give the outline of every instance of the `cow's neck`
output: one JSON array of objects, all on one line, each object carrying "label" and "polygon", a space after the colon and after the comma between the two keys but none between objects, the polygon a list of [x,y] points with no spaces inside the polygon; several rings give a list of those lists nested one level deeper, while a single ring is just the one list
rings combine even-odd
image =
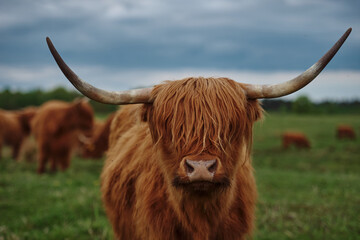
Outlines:
[{"label": "cow's neck", "polygon": [[185,229],[194,234],[194,239],[212,239],[216,233],[218,226],[228,214],[230,209],[232,200],[231,197],[235,195],[230,193],[234,191],[234,187],[229,187],[229,188],[206,198],[192,195],[183,191],[181,192],[177,189],[170,189],[169,198],[173,198],[171,202],[176,213],[179,219],[186,220],[181,222],[185,223]]}]

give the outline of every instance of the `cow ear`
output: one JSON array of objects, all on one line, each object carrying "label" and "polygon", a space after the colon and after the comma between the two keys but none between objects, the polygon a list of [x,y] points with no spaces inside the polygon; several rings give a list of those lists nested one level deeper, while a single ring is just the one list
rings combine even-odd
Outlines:
[{"label": "cow ear", "polygon": [[263,109],[260,104],[258,100],[248,99],[247,110],[248,117],[250,121],[254,122],[262,118],[264,110]]},{"label": "cow ear", "polygon": [[158,143],[159,138],[159,134],[157,130],[154,125],[149,123],[151,120],[151,119],[153,115],[153,104],[151,103],[147,103],[149,104],[143,104],[141,116],[141,120],[145,122],[148,122],[149,124],[149,128],[151,133],[152,139],[154,143]]},{"label": "cow ear", "polygon": [[141,120],[145,122],[147,122],[148,121],[150,117],[152,112],[153,107],[154,106],[150,103],[146,104],[143,104],[141,116]]}]

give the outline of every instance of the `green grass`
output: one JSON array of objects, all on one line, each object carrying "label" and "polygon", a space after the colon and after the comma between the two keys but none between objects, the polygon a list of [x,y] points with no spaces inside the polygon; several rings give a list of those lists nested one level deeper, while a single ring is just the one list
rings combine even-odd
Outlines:
[{"label": "green grass", "polygon": [[[360,233],[360,144],[359,137],[356,141],[346,140],[339,141],[335,137],[335,129],[339,123],[348,124],[354,127],[358,137],[360,128],[360,116],[306,116],[271,114],[266,116],[265,121],[256,125],[254,131],[253,163],[255,167],[259,196],[257,215],[257,229],[254,239],[359,239]],[[300,150],[293,148],[286,150],[281,150],[281,133],[287,130],[301,131],[308,135],[312,148],[308,150]]]},{"label": "green grass", "polygon": [[[257,208],[256,230],[254,236],[254,240],[267,239],[359,239],[360,233],[360,119],[360,115],[324,116],[310,116],[268,114],[263,122],[257,123],[254,130],[253,163],[255,167],[259,197]],[[0,240],[5,239],[112,239],[112,232],[101,203],[99,187],[99,177],[103,162],[98,160],[73,159],[70,169],[63,173],[36,175],[36,163],[15,162],[11,159],[6,158],[0,161]],[[282,151],[280,136],[284,130],[302,131],[309,137],[312,147],[308,150],[300,150],[293,148]],[[355,129],[358,137],[356,141],[345,140],[341,142],[335,138],[335,127],[341,123],[351,124]]]},{"label": "green grass", "polygon": [[17,163],[9,159],[7,159],[1,162],[0,189],[0,239],[35,239],[111,239],[112,234],[104,212],[100,198],[99,181],[99,176],[102,166],[102,161],[90,161],[78,159],[74,159],[71,167],[68,171],[54,174],[45,174],[40,176],[36,174],[36,167],[34,163],[29,163],[23,162]]}]

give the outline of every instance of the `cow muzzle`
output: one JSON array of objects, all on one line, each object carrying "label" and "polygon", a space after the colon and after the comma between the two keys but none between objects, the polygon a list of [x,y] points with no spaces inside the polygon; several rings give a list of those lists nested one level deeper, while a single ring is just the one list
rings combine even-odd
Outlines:
[{"label": "cow muzzle", "polygon": [[184,159],[183,163],[185,171],[186,174],[189,179],[190,182],[207,181],[211,182],[212,181],[214,176],[217,169],[218,162],[216,159],[206,160],[197,160],[199,161],[194,160]]},{"label": "cow muzzle", "polygon": [[208,154],[202,154],[198,155],[190,155],[186,156],[181,160],[180,165],[180,176],[187,178],[188,183],[199,182],[213,182],[217,174],[222,172],[222,165],[220,159],[216,156]]},{"label": "cow muzzle", "polygon": [[230,185],[229,180],[226,176],[220,160],[217,156],[206,154],[202,154],[200,155],[186,156],[182,159],[180,163],[180,167],[178,172],[172,183],[176,188],[180,187],[194,194],[200,195],[204,195],[208,196],[208,194],[227,187]]}]

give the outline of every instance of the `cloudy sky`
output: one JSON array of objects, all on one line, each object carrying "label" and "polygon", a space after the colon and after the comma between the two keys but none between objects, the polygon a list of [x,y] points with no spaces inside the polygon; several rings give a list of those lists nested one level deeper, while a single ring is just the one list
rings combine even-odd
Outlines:
[{"label": "cloudy sky", "polygon": [[228,77],[241,82],[261,84],[270,84],[288,80],[296,76],[316,62],[338,39],[350,27],[354,28],[352,33],[339,52],[315,81],[291,97],[305,94],[314,100],[345,100],[360,99],[360,0],[354,0],[177,0],[60,0],[0,0],[0,88],[23,89],[43,88],[47,89],[57,86],[71,87],[56,65],[46,46],[45,37],[49,36],[64,59],[80,77],[98,87],[110,90],[120,90],[160,83],[165,80],[173,80],[191,76],[220,77]]}]

